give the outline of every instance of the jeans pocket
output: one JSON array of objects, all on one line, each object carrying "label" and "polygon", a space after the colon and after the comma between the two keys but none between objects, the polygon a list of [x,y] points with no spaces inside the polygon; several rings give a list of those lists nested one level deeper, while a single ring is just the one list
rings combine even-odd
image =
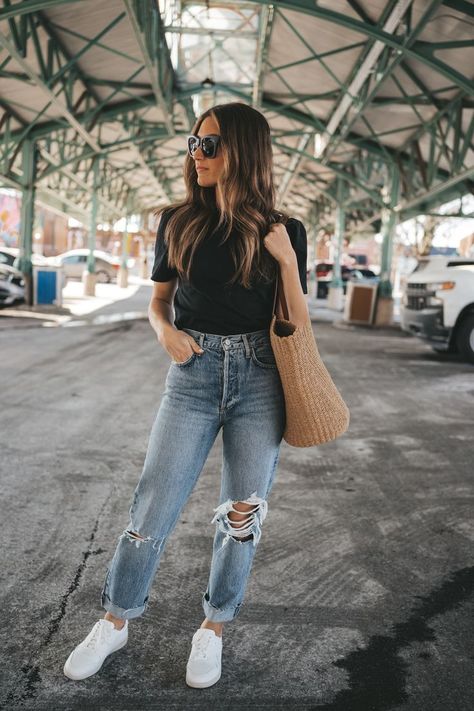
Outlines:
[{"label": "jeans pocket", "polygon": [[197,352],[193,351],[192,355],[187,359],[185,361],[179,362],[172,360],[172,364],[181,367],[185,366],[189,364],[193,361],[197,354]]},{"label": "jeans pocket", "polygon": [[251,344],[251,356],[254,363],[260,367],[264,368],[277,369],[276,359],[270,343],[263,343],[259,344]]}]

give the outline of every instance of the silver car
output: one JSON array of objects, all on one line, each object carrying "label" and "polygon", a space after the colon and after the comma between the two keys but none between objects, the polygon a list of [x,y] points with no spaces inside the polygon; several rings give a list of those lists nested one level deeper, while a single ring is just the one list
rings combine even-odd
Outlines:
[{"label": "silver car", "polygon": [[0,264],[0,306],[7,306],[23,302],[25,298],[25,284],[22,272],[6,264]]},{"label": "silver car", "polygon": [[[53,262],[61,265],[66,279],[81,279],[83,273],[87,268],[87,259],[89,250],[84,248],[72,250],[58,255],[50,260]],[[116,279],[120,261],[99,250],[94,250],[95,262],[95,272],[98,283],[109,283]]]}]

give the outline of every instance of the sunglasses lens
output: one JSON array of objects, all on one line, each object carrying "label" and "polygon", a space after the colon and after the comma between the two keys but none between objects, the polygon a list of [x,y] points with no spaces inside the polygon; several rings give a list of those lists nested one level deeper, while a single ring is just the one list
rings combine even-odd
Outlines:
[{"label": "sunglasses lens", "polygon": [[203,152],[206,157],[213,157],[215,152],[216,144],[216,142],[210,137],[205,137],[202,142],[202,148]]},{"label": "sunglasses lens", "polygon": [[205,157],[212,158],[216,155],[219,138],[212,136],[207,136],[200,138],[196,136],[188,136],[188,151],[191,156],[193,156],[195,152],[199,145],[200,145],[202,152]]}]

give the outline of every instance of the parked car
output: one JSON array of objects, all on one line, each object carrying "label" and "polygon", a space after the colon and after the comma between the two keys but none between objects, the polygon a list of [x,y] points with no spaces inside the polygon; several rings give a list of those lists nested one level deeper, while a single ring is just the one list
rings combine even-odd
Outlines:
[{"label": "parked car", "polygon": [[[81,279],[83,273],[87,268],[87,259],[89,250],[85,248],[70,250],[54,257],[50,258],[51,263],[62,265],[66,279]],[[95,262],[95,274],[99,283],[109,283],[116,279],[118,270],[120,266],[120,260],[100,250],[94,250]]]},{"label": "parked car", "polygon": [[433,255],[421,259],[408,278],[402,298],[401,311],[401,325],[402,329],[428,341],[436,351],[450,351],[459,352],[466,361],[474,364],[474,258],[453,257],[442,255]]},{"label": "parked car", "polygon": [[[317,298],[327,298],[330,284],[332,280],[333,264],[334,263],[324,262],[315,265],[315,272],[317,287]],[[346,294],[347,283],[351,274],[354,270],[346,266],[341,266],[341,276],[343,283],[343,293]]]},{"label": "parked car", "polygon": [[350,281],[361,282],[377,283],[380,281],[380,277],[373,272],[372,270],[364,268],[353,268],[349,277]]},{"label": "parked car", "polygon": [[355,261],[356,262],[352,265],[356,268],[362,267],[363,268],[367,268],[368,266],[368,256],[365,254],[359,254],[349,253],[349,257],[352,257]]},{"label": "parked car", "polygon": [[[4,247],[0,247],[0,266],[8,266],[13,267],[17,270],[17,260],[20,252],[19,248]],[[51,260],[48,258],[36,253],[32,253],[31,258],[32,265],[38,267],[51,264]],[[66,283],[66,278],[63,272],[62,275],[63,278],[62,287],[64,287]],[[21,271],[19,271],[20,275]]]},{"label": "parked car", "polygon": [[[20,251],[19,248],[7,247],[0,247],[0,265],[6,264],[8,266],[16,266],[15,261],[19,256]],[[47,258],[42,255],[37,254],[33,252],[31,259],[33,265],[41,265],[47,263]]]},{"label": "parked car", "polygon": [[2,263],[0,265],[0,306],[10,306],[16,303],[22,303],[25,299],[25,283],[22,272],[15,268],[6,264]]}]

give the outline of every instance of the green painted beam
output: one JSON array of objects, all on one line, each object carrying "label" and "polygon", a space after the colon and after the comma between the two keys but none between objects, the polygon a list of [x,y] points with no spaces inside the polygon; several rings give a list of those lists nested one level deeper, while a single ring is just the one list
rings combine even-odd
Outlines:
[{"label": "green painted beam", "polygon": [[[137,99],[133,99],[118,103],[104,108],[96,119],[97,123],[101,123],[116,119],[127,112],[134,111],[147,106],[154,105],[156,99],[152,93]],[[295,109],[289,109],[283,104],[265,98],[262,102],[262,109],[269,111],[273,111],[289,118],[304,126],[310,126],[316,131],[324,131],[325,125],[322,121],[314,119]],[[344,140],[357,148],[364,150],[375,157],[387,159],[386,154],[388,154],[391,160],[404,162],[408,160],[408,156],[388,147],[383,152],[377,143],[359,135],[351,133]],[[52,121],[40,125],[32,130],[31,135],[37,137],[50,133],[64,126],[61,121]],[[184,92],[177,92],[176,100],[184,100],[194,93],[201,90],[201,87],[197,86]],[[88,112],[75,116],[81,124],[88,124]],[[248,95],[239,91],[233,90],[230,92],[247,101],[251,100]],[[449,173],[440,170],[439,177],[445,179],[449,177]],[[21,130],[11,133],[12,138],[21,133]],[[162,135],[166,135],[165,128]],[[225,84],[221,88],[226,89]]]},{"label": "green painted beam", "polygon": [[160,11],[155,2],[149,1],[145,3],[135,0],[123,0],[134,35],[143,57],[144,64],[156,101],[164,116],[164,122],[168,130],[169,135],[173,136],[175,132],[172,114],[172,107],[165,95],[166,89],[163,85],[163,63],[170,74],[172,84],[174,84],[174,72],[165,39]]},{"label": "green painted beam", "polygon": [[[435,55],[436,47],[422,43],[414,43],[412,47],[407,47],[405,43],[406,38],[394,35],[382,36],[387,34],[367,15],[357,0],[348,0],[360,19],[343,15],[319,6],[311,0],[297,0],[293,2],[278,3],[278,8],[299,10],[309,15],[338,24],[361,33],[365,37],[371,37],[374,41],[381,40],[386,46],[401,52],[403,59],[416,59],[433,68],[440,62]],[[395,163],[406,164],[407,171],[413,164],[411,153],[412,148],[411,141],[406,147],[407,155],[402,151],[388,148],[378,142],[381,135],[377,132],[368,138],[350,133],[343,138],[345,142],[367,153],[369,157],[381,159],[386,163]],[[98,125],[114,117],[125,122],[129,119],[124,113],[128,110],[137,112],[151,105],[156,105],[156,94],[151,93],[145,97],[137,97],[119,105],[106,106],[104,101],[102,106],[91,108],[80,115],[84,118],[84,126],[88,126],[86,115]],[[269,102],[262,96],[262,109],[272,111],[295,119],[299,125],[308,126],[318,131],[324,130],[324,122],[313,116],[307,116],[302,112],[275,102]],[[7,19],[22,17],[27,13],[34,13],[51,6],[63,4],[66,0],[35,2],[31,0],[24,0],[24,2],[0,10],[0,18]],[[432,185],[433,189],[442,190],[441,184],[443,179],[449,190],[453,189],[452,184],[445,182],[452,177],[450,173],[441,169],[434,158],[425,170],[432,173],[431,180],[426,184],[439,180],[440,186]],[[151,136],[142,142],[144,163],[150,168],[156,161],[155,152],[161,138],[158,134],[154,140]],[[31,130],[31,138],[43,136],[53,138],[54,131],[64,128],[65,124],[64,120],[35,126]],[[196,93],[195,87],[187,92],[176,92],[176,87],[173,87],[173,99],[183,102],[189,111],[192,93]],[[244,91],[222,85],[218,90],[232,93],[250,103],[251,97]],[[350,176],[354,188],[361,189],[361,181],[356,172]],[[461,12],[466,3],[459,2],[450,4],[456,10]],[[255,2],[251,0],[247,6],[256,5],[270,6],[270,2]],[[471,88],[470,96],[472,96],[473,84],[465,77],[466,84],[463,89]],[[384,102],[384,97],[373,96],[370,103]],[[134,0],[124,0],[131,7],[139,8],[139,4]],[[407,94],[404,98],[406,104],[417,106]],[[456,177],[456,186],[469,184],[467,179],[459,181]],[[293,93],[292,100],[302,103],[303,98]],[[376,202],[375,193],[365,191],[369,198]],[[357,160],[367,161],[366,156],[358,152]],[[412,194],[410,199],[418,201],[424,197]],[[459,145],[457,153],[460,161],[463,151]],[[428,130],[425,122],[420,129],[424,134]],[[440,109],[445,108],[448,104],[444,102],[438,104]],[[344,179],[348,179],[349,172],[343,169]],[[419,182],[413,181],[415,192],[419,187]],[[451,73],[449,77],[450,82],[457,79]],[[10,131],[8,137],[10,141],[15,140]],[[73,116],[77,120],[80,114],[73,112]],[[438,66],[436,70],[443,74],[442,67]],[[441,63],[445,70],[450,67],[442,62]],[[282,150],[289,151],[288,147],[281,145]],[[64,155],[64,161],[71,162],[71,156],[67,159]],[[75,155],[72,160],[77,162],[79,158]],[[120,87],[116,86],[112,89],[117,92]],[[333,167],[340,170],[340,164]],[[100,150],[104,151],[104,146],[100,145]],[[91,81],[90,87],[93,87],[93,78]],[[191,120],[193,114],[188,113]],[[328,188],[327,194],[332,195]],[[111,152],[113,147],[107,147]],[[303,158],[312,156],[306,154]],[[466,103],[470,100],[465,98]],[[461,161],[459,167],[463,166]],[[126,104],[129,108],[125,109]],[[133,104],[136,108],[132,109]]]},{"label": "green painted beam", "polygon": [[[474,82],[449,65],[433,56],[412,48],[405,47],[403,39],[385,32],[372,24],[368,24],[349,15],[315,4],[314,0],[283,0],[278,2],[278,8],[301,12],[310,16],[338,25],[380,41],[387,46],[399,51],[404,57],[421,62],[447,78],[454,84],[470,95],[474,95]],[[252,3],[263,5],[272,4],[270,0],[248,0]]]},{"label": "green painted beam", "polygon": [[[370,188],[348,172],[344,170],[341,164],[334,162],[324,166],[344,181],[357,188],[368,195],[374,202],[382,204],[382,201],[377,191]],[[299,155],[306,160],[320,164],[322,162],[312,154],[273,140],[273,144],[283,152]]]},{"label": "green painted beam", "polygon": [[0,9],[0,21],[6,20],[10,18],[19,17],[23,15],[38,12],[53,6],[57,6],[63,4],[78,2],[78,0],[22,0],[21,2],[17,2],[13,5]]},{"label": "green painted beam", "polygon": [[[404,56],[427,65],[447,78],[470,95],[474,94],[474,83],[470,79],[435,57],[412,48],[405,48],[403,40],[382,30],[378,27],[346,14],[332,10],[326,7],[316,5],[314,0],[279,0],[277,8],[297,11],[346,28],[380,41],[386,45],[400,51]],[[42,10],[49,7],[78,0],[22,0],[24,1],[0,10],[0,20]],[[449,6],[462,13],[472,16],[473,12],[471,3],[451,0]],[[248,0],[249,4],[266,5],[275,5],[274,0]],[[448,0],[444,0],[444,5],[448,4]]]},{"label": "green painted beam", "polygon": [[268,53],[273,26],[274,14],[274,10],[273,6],[268,6],[263,8],[259,15],[258,45],[257,52],[257,58],[255,70],[255,78],[252,96],[252,104],[254,108],[260,108],[263,92],[263,83],[266,70]]},{"label": "green painted beam", "polygon": [[443,0],[443,5],[451,8],[462,14],[465,14],[471,17],[474,17],[474,3],[470,0]]},{"label": "green painted beam", "polygon": [[[374,40],[369,43],[366,51],[362,53],[352,69],[351,74],[346,83],[347,93],[342,96],[340,102],[334,109],[328,124],[329,140],[323,155],[329,158],[345,138],[357,120],[362,119],[369,129],[375,141],[378,133],[373,131],[364,116],[365,110],[371,103],[388,77],[393,77],[394,70],[404,57],[402,53],[389,54],[386,46],[383,51]],[[411,46],[438,9],[441,0],[430,0],[422,15],[415,26],[404,39],[404,51]],[[381,30],[392,17],[398,18],[396,13],[398,0],[391,0],[385,7],[378,24]],[[402,16],[397,21],[397,27],[412,7],[406,2],[407,8]],[[355,103],[357,109],[347,118],[347,113]],[[371,62],[373,74],[367,72],[367,61]],[[374,50],[376,50],[377,60],[369,59]],[[335,132],[336,128],[340,123],[342,127]],[[361,85],[356,85],[359,80]],[[356,100],[354,95],[359,95]],[[334,126],[336,116],[338,117]]]}]

